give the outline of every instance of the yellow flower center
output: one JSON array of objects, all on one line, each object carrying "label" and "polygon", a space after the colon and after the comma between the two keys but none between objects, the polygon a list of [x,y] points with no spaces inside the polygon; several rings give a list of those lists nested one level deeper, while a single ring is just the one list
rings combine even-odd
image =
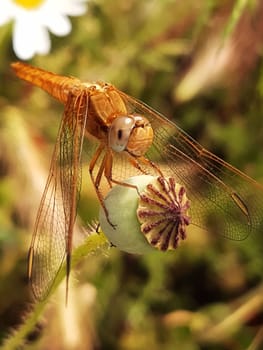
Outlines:
[{"label": "yellow flower center", "polygon": [[16,4],[20,6],[30,10],[31,9],[38,7],[44,0],[13,0]]}]

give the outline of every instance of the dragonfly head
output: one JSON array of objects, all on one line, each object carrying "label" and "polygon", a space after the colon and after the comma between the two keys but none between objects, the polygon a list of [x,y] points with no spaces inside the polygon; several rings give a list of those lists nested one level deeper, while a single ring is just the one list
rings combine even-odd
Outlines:
[{"label": "dragonfly head", "polygon": [[149,121],[146,118],[139,115],[129,115],[125,116],[120,116],[114,119],[110,128],[109,133],[109,145],[114,151],[118,152],[127,151],[131,154],[135,156],[141,156],[145,154],[148,149],[151,145],[153,140],[153,131]]}]

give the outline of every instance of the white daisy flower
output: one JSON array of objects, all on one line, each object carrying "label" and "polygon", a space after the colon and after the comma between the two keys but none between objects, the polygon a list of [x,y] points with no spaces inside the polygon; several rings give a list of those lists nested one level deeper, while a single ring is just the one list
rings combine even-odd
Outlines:
[{"label": "white daisy flower", "polygon": [[70,33],[71,29],[71,23],[67,16],[78,16],[84,14],[86,10],[85,0],[1,0],[0,21],[0,26],[5,24],[13,19],[13,48],[16,55],[20,58],[25,60],[31,58],[36,54],[47,54],[50,50],[51,44],[49,35],[49,31],[58,36],[64,36]]}]

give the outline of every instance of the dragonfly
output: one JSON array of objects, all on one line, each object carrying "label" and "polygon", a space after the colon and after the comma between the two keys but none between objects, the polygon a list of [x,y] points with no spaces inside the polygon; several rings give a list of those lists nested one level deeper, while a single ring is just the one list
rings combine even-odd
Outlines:
[{"label": "dragonfly", "polygon": [[28,275],[33,294],[37,300],[44,300],[49,293],[59,271],[66,261],[67,291],[70,271],[74,227],[81,188],[84,153],[88,164],[89,173],[99,199],[110,223],[110,218],[104,203],[105,196],[111,187],[117,184],[126,185],[125,180],[131,176],[146,174],[173,178],[185,188],[191,204],[189,209],[190,225],[195,225],[233,240],[244,240],[252,232],[257,232],[262,225],[263,209],[263,186],[239,170],[207,150],[174,123],[141,101],[124,93],[109,83],[97,82],[83,82],[77,78],[61,76],[21,62],[16,62],[11,65],[13,70],[18,77],[44,90],[65,106],[54,149],[48,177],[37,214],[28,257]]}]

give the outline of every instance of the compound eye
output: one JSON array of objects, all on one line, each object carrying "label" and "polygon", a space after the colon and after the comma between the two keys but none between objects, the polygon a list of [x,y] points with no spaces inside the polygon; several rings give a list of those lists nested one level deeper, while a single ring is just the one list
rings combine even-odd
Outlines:
[{"label": "compound eye", "polygon": [[135,123],[135,122],[134,118],[127,116],[120,116],[113,120],[112,124],[109,131],[109,138],[108,136],[109,145],[113,150],[117,152],[121,152],[125,150],[131,133],[134,127]]}]

